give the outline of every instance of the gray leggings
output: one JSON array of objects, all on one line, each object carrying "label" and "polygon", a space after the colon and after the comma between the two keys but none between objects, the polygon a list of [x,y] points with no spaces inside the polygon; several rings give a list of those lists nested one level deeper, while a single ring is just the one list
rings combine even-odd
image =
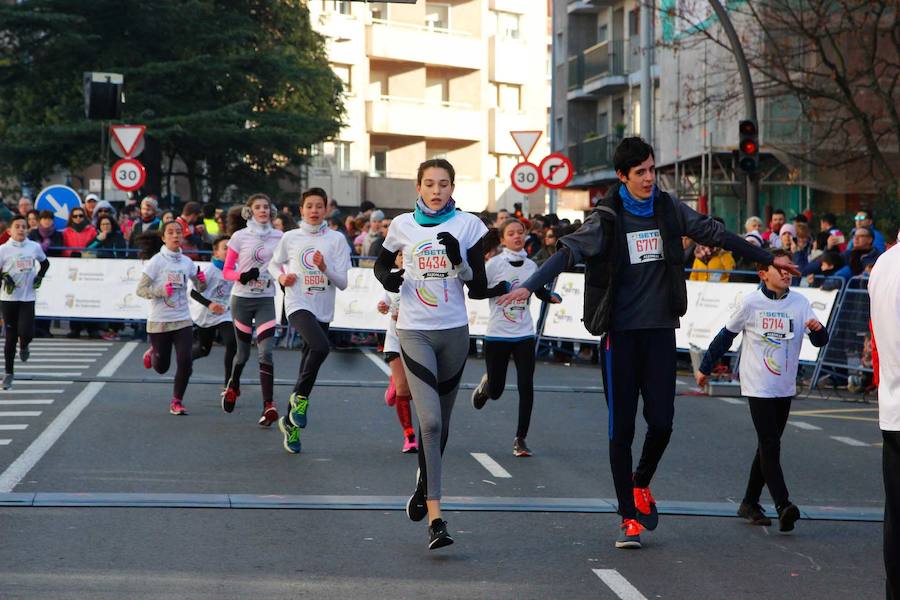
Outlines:
[{"label": "gray leggings", "polygon": [[228,387],[240,390],[240,379],[244,366],[249,359],[253,327],[257,329],[257,344],[260,382],[263,403],[273,401],[274,373],[272,355],[274,343],[275,323],[275,306],[273,297],[251,298],[232,296],[231,307],[237,343],[237,351],[234,358],[231,379]]},{"label": "gray leggings", "polygon": [[419,436],[422,448],[418,455],[420,474],[418,485],[429,500],[439,500],[441,496],[441,469],[442,455],[448,439],[450,417],[469,349],[469,338],[468,325],[452,329],[424,331],[416,330],[398,330],[402,356],[412,397],[420,427]]}]

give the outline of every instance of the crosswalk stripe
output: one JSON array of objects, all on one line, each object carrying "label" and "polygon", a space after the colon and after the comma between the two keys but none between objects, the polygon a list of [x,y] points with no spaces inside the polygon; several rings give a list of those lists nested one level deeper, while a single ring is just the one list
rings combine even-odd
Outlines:
[{"label": "crosswalk stripe", "polygon": [[42,411],[0,411],[0,417],[34,417],[42,415]]},{"label": "crosswalk stripe", "polygon": [[26,424],[0,424],[0,430],[4,431],[23,430],[29,426]]},{"label": "crosswalk stripe", "polygon": [[48,405],[53,403],[55,401],[52,399],[30,399],[26,400],[0,400],[0,406],[25,405]]}]

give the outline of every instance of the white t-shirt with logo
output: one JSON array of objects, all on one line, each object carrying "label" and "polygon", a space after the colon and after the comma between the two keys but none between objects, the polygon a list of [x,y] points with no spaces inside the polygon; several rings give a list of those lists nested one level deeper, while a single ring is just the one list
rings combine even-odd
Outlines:
[{"label": "white t-shirt with logo", "polygon": [[400,346],[396,328],[396,324],[399,313],[400,297],[400,293],[386,292],[382,300],[389,306],[389,318],[385,336],[385,340],[383,348],[384,353],[394,352],[395,353],[400,353]]},{"label": "white t-shirt with logo", "polygon": [[[321,322],[331,322],[334,317],[334,312],[336,288],[343,289],[347,287],[347,273],[350,267],[350,251],[345,236],[325,226],[316,233],[310,233],[301,228],[289,231],[281,239],[275,249],[269,267],[269,273],[277,283],[277,277],[283,273],[293,273],[298,277],[293,286],[285,287],[285,314],[289,315],[299,310],[308,310]],[[324,256],[326,271],[320,271],[312,261],[316,250]]]},{"label": "white t-shirt with logo", "polygon": [[249,281],[246,285],[236,281],[232,289],[232,295],[247,298],[275,297],[275,284],[268,270],[268,265],[273,255],[275,249],[283,234],[282,232],[271,227],[264,228],[254,223],[236,232],[228,241],[227,247],[238,254],[236,269],[239,273],[243,273],[255,267],[260,271],[258,279]]},{"label": "white t-shirt with logo", "polygon": [[194,323],[200,327],[206,328],[215,326],[223,322],[229,322],[233,320],[230,308],[230,296],[234,282],[224,279],[222,270],[210,262],[202,270],[206,278],[206,288],[204,292],[200,292],[206,299],[224,306],[224,312],[219,315],[214,314],[209,307],[193,300],[190,304],[190,310]]},{"label": "white t-shirt with logo", "polygon": [[437,235],[442,232],[449,232],[459,243],[464,267],[468,250],[484,236],[488,230],[479,218],[466,212],[457,211],[454,217],[442,223],[429,227],[417,224],[412,213],[401,214],[392,221],[383,247],[390,252],[402,251],[404,272],[401,290],[401,309],[397,324],[397,329],[422,330],[449,329],[468,325],[468,319],[463,282],[459,277],[459,269],[452,266],[443,245],[438,242]]},{"label": "white t-shirt with logo", "polygon": [[878,398],[880,428],[885,431],[900,431],[900,243],[878,257],[868,281],[868,291],[870,298],[870,312],[879,362],[879,375]]},{"label": "white t-shirt with logo", "polygon": [[36,297],[33,285],[35,276],[39,268],[38,263],[45,261],[46,256],[40,244],[27,239],[21,242],[10,239],[0,247],[0,271],[11,276],[16,286],[11,294],[7,293],[5,284],[0,280],[0,301],[35,301]]},{"label": "white t-shirt with logo", "polygon": [[810,319],[817,319],[807,299],[801,294],[788,292],[787,296],[779,300],[769,299],[758,289],[743,297],[740,305],[726,323],[726,328],[733,333],[743,332],[739,370],[742,396],[765,398],[789,397],[796,395],[796,381],[803,335],[807,332],[805,324]]},{"label": "white t-shirt with logo", "polygon": [[167,283],[172,283],[174,293],[170,296],[160,297],[155,295],[150,301],[150,309],[147,321],[160,323],[165,322],[190,321],[191,317],[188,301],[190,279],[196,275],[197,269],[194,262],[182,253],[173,253],[164,248],[144,264],[142,272],[151,279],[153,294],[160,293]]},{"label": "white t-shirt with logo", "polygon": [[[529,308],[529,299],[512,303],[506,306],[498,305],[497,298],[489,298],[490,312],[486,335],[489,338],[522,338],[535,335],[535,326]],[[512,290],[521,286],[537,269],[536,263],[526,257],[517,256],[505,251],[490,259],[486,264],[487,286],[491,287],[505,281],[509,282]],[[522,261],[522,266],[515,266],[509,263]]]}]

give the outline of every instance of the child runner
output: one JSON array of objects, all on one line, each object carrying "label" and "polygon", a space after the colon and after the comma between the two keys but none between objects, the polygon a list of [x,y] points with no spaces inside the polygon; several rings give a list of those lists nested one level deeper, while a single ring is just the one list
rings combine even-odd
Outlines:
[{"label": "child runner", "polygon": [[[0,277],[2,284],[0,291],[0,303],[3,320],[6,326],[6,335],[4,347],[5,373],[2,384],[4,391],[11,388],[14,376],[14,362],[17,339],[19,344],[19,355],[22,362],[27,362],[29,355],[29,345],[34,336],[34,324],[36,292],[50,265],[40,244],[27,239],[27,221],[25,217],[17,215],[12,218],[9,225],[10,239],[0,247]],[[39,270],[35,274],[34,263],[39,262]]]},{"label": "child runner", "polygon": [[[791,532],[800,516],[799,509],[790,501],[780,461],[780,439],[787,422],[792,399],[795,394],[799,357],[804,331],[808,331],[809,338],[815,347],[825,346],[829,334],[812,311],[809,301],[800,293],[790,293],[791,275],[768,264],[758,263],[756,267],[762,282],[759,289],[741,299],[740,304],[710,345],[695,376],[698,385],[704,386],[715,362],[726,353],[739,333],[743,333],[739,371],[742,395],[747,397],[751,415],[758,438],[758,447],[753,460],[746,491],[737,514],[755,525],[772,525],[759,502],[764,483],[768,487],[776,506],[781,533]],[[774,257],[789,257],[790,253],[782,249],[772,251]]]},{"label": "child runner", "polygon": [[230,298],[233,285],[232,281],[225,280],[223,275],[224,261],[227,255],[228,236],[219,236],[213,242],[212,259],[203,272],[206,279],[206,293],[201,293],[195,289],[191,291],[191,298],[196,302],[190,307],[193,319],[198,328],[196,332],[196,339],[192,353],[192,359],[195,360],[209,355],[218,334],[225,346],[224,365],[224,384],[226,388],[230,379],[236,350],[236,341],[230,308]]},{"label": "child runner", "polygon": [[[237,350],[232,367],[231,378],[222,394],[222,407],[225,412],[233,412],[240,390],[240,379],[244,366],[249,358],[254,324],[256,328],[259,374],[263,408],[258,424],[266,428],[279,418],[273,399],[274,373],[272,355],[276,322],[275,317],[275,286],[267,268],[275,248],[283,234],[272,226],[271,221],[274,212],[270,198],[263,194],[255,194],[250,196],[239,214],[229,213],[231,220],[229,229],[234,230],[228,242],[223,274],[225,280],[234,282],[231,298],[231,310],[237,344]],[[239,221],[245,221],[247,225],[241,229]]]},{"label": "child runner", "polygon": [[344,236],[328,227],[324,220],[327,201],[326,192],[320,188],[311,188],[301,195],[301,221],[298,228],[286,233],[276,247],[268,271],[285,288],[285,310],[290,324],[305,341],[297,379],[289,399],[289,412],[277,423],[284,436],[283,447],[290,453],[298,453],[302,450],[299,429],[306,427],[309,396],[314,386],[319,369],[329,353],[330,347],[327,335],[330,323],[333,319],[336,289],[346,289],[348,281],[347,274],[350,267],[350,250]]},{"label": "child runner", "polygon": [[396,324],[399,315],[400,293],[386,292],[384,297],[377,305],[378,311],[383,314],[390,314],[383,349],[385,362],[390,366],[391,372],[389,386],[385,393],[385,402],[390,407],[395,406],[399,422],[403,429],[404,441],[401,452],[406,453],[418,453],[418,445],[412,425],[412,421],[410,405],[411,397],[405,371],[400,356],[400,343],[397,335]]},{"label": "child runner", "polygon": [[[158,232],[147,232],[141,240],[144,246],[144,258],[149,257],[155,248],[159,250],[145,263],[136,294],[151,301],[147,323],[147,329],[151,346],[143,355],[144,368],[153,368],[159,374],[167,373],[170,365],[173,345],[176,353],[176,369],[170,413],[174,415],[187,415],[183,404],[184,396],[192,370],[191,350],[193,337],[193,326],[188,304],[188,280],[192,280],[196,288],[201,291],[205,289],[205,276],[193,262],[182,253],[183,235],[181,225],[176,222],[169,222]],[[160,234],[162,243],[159,248]]]},{"label": "child runner", "polygon": [[[401,307],[396,326],[409,385],[420,426],[419,470],[415,490],[407,504],[407,514],[413,522],[429,517],[429,549],[436,549],[453,543],[441,513],[441,463],[449,432],[449,421],[469,348],[468,319],[462,282],[467,281],[476,297],[484,297],[487,292],[481,239],[488,230],[478,217],[456,210],[453,198],[455,170],[445,158],[424,161],[418,168],[416,189],[419,194],[414,213],[404,213],[392,221],[374,270],[376,276],[387,291],[401,293]],[[392,272],[397,255],[402,252],[404,269]]]},{"label": "child runner", "polygon": [[[499,399],[504,391],[509,360],[511,355],[516,365],[519,401],[518,422],[512,453],[519,458],[533,455],[526,443],[533,406],[533,378],[535,366],[535,326],[529,310],[529,299],[521,300],[501,307],[493,296],[490,300],[490,314],[486,336],[484,341],[485,373],[472,395],[472,403],[475,409],[483,408],[488,399]],[[508,218],[499,227],[501,252],[486,263],[487,284],[494,287],[507,280],[512,288],[516,288],[537,270],[537,265],[528,258],[524,248],[526,233],[524,224],[516,218]],[[562,297],[541,287],[534,294],[544,302],[559,303]]]}]

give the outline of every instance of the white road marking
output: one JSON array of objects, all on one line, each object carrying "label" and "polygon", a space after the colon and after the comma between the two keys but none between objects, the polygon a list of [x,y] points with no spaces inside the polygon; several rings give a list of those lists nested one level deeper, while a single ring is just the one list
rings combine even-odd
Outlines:
[{"label": "white road marking", "polygon": [[492,476],[499,478],[510,478],[513,476],[498,463],[491,458],[487,453],[472,453],[470,453],[474,459],[480,463]]},{"label": "white road marking", "polygon": [[0,406],[19,405],[48,405],[53,403],[55,401],[52,399],[31,399],[27,400],[0,400]]},{"label": "white road marking", "polygon": [[11,439],[0,439],[0,445],[9,445],[12,441]]},{"label": "white road marking", "polygon": [[743,405],[745,401],[738,399],[734,398],[730,398],[724,397],[725,398],[720,398],[721,401],[731,404],[736,405]]},{"label": "white road marking", "polygon": [[832,439],[851,446],[862,447],[869,447],[870,444],[857,440],[853,438],[842,436],[828,436]]},{"label": "white road marking", "polygon": [[29,346],[29,348],[36,349],[72,349],[70,348],[83,349],[100,350],[105,349],[111,346],[112,342],[82,342],[60,343],[46,343],[32,342]]},{"label": "white road marking", "polygon": [[[30,353],[30,357],[57,357],[55,356],[65,357],[73,355],[71,350],[55,350],[51,351],[37,350]],[[105,351],[89,352],[80,351],[78,354],[80,356],[99,357],[104,355]],[[0,352],[0,357],[4,357],[6,355]],[[19,356],[17,352],[15,356]]]},{"label": "white road marking", "polygon": [[42,411],[0,411],[0,417],[34,417],[42,415]]},{"label": "white road marking", "polygon": [[62,369],[85,368],[90,368],[92,365],[84,364],[74,364],[38,365],[32,364],[33,360],[26,363],[22,363],[16,360],[15,366],[20,370],[24,369],[33,370],[57,370]]},{"label": "white road marking", "polygon": [[[80,371],[75,372],[71,371],[61,371],[52,374],[54,375],[63,376],[79,376],[83,373]],[[17,375],[40,376],[48,375],[45,373],[39,373],[31,371],[21,371],[15,374]],[[44,383],[52,383],[52,381],[48,381]]]},{"label": "white road marking", "polygon": [[30,366],[34,363],[91,363],[96,362],[97,358],[38,358],[30,357],[26,363],[19,360],[14,361],[18,364],[26,364]]},{"label": "white road marking", "polygon": [[26,424],[0,424],[0,430],[5,431],[17,431],[26,429],[29,426]]},{"label": "white road marking", "polygon": [[53,380],[52,382],[44,381],[34,381],[27,380],[23,381],[16,381],[14,385],[19,386],[52,385],[69,385],[75,382],[68,380]]},{"label": "white road marking", "polygon": [[364,355],[368,358],[383,372],[389,377],[391,376],[391,369],[376,352],[368,351],[363,351]]},{"label": "white road marking", "polygon": [[642,594],[623,576],[616,569],[595,569],[591,570],[616,594],[616,596],[622,600],[647,600],[647,598]]},{"label": "white road marking", "polygon": [[820,431],[822,428],[806,422],[800,421],[789,420],[788,423],[793,426],[801,429],[813,431]]},{"label": "white road marking", "polygon": [[[0,476],[0,493],[11,492],[61,436],[71,424],[105,386],[106,382],[91,382],[61,411],[53,421],[6,470]],[[119,350],[97,375],[101,377],[108,377],[114,374],[134,350],[138,346],[138,342],[128,342]]]},{"label": "white road marking", "polygon": [[[48,394],[63,393],[64,389],[47,389],[37,390],[33,389],[27,390],[9,389],[11,390],[0,390],[0,398],[10,394]],[[29,383],[37,383],[35,382],[15,382],[16,386]],[[55,381],[51,382],[48,382],[39,382],[45,385],[49,383],[53,384],[60,383]]]}]

